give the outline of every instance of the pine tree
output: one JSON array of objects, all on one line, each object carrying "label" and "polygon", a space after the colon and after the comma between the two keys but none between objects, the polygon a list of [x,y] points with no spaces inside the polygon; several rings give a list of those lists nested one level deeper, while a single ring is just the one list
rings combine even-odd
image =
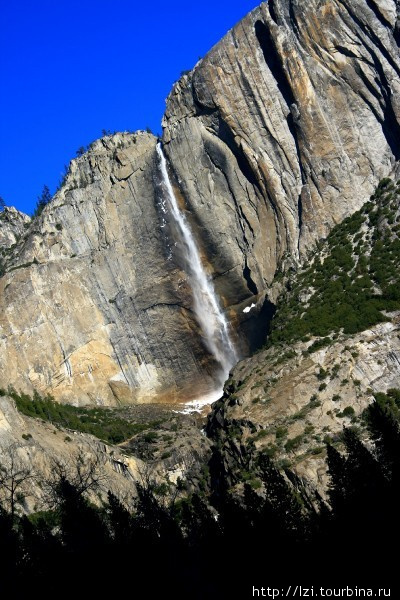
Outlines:
[{"label": "pine tree", "polygon": [[33,215],[34,218],[39,216],[42,212],[46,205],[50,202],[52,197],[49,189],[47,185],[44,185],[41,195],[38,197],[35,209]]},{"label": "pine tree", "polygon": [[329,494],[332,510],[331,518],[327,528],[332,551],[341,553],[344,562],[350,562],[355,553],[364,560],[369,560],[372,548],[381,547],[387,533],[387,485],[380,464],[371,452],[360,439],[357,433],[351,429],[344,429],[343,436],[346,456],[341,455],[335,448],[328,446],[328,468],[331,479]]},{"label": "pine tree", "polygon": [[367,417],[369,430],[375,443],[377,457],[385,477],[384,496],[382,502],[382,514],[385,520],[387,535],[395,539],[400,535],[400,524],[398,518],[398,508],[400,500],[400,415],[399,407],[400,399],[400,390],[390,390],[385,394],[377,394],[375,401],[368,409]]},{"label": "pine tree", "polygon": [[107,513],[109,525],[114,543],[122,547],[128,546],[131,543],[134,536],[134,520],[131,514],[123,505],[117,497],[110,491],[108,491],[108,502]]},{"label": "pine tree", "polygon": [[396,479],[400,479],[400,435],[399,412],[395,399],[396,390],[389,390],[387,394],[377,394],[374,403],[370,405],[367,412],[368,428],[375,443],[378,457],[382,464],[387,478]]},{"label": "pine tree", "polygon": [[346,498],[346,459],[340,454],[336,448],[329,444],[327,444],[327,456],[328,472],[330,476],[330,481],[328,493],[330,503],[335,514],[342,512]]},{"label": "pine tree", "polygon": [[266,493],[266,502],[264,508],[265,515],[268,515],[267,520],[271,520],[276,528],[277,532],[280,530],[283,537],[289,538],[293,541],[301,539],[304,540],[306,535],[307,525],[302,507],[304,503],[301,497],[301,491],[295,490],[290,486],[285,477],[275,466],[270,458],[266,455],[262,454],[259,459],[258,464],[261,479],[265,485]]},{"label": "pine tree", "polygon": [[343,436],[344,441],[348,455],[346,462],[346,469],[347,501],[353,505],[354,510],[360,517],[363,512],[366,518],[373,517],[379,517],[377,510],[382,500],[382,494],[385,487],[385,482],[381,468],[378,462],[352,429],[345,429]]}]

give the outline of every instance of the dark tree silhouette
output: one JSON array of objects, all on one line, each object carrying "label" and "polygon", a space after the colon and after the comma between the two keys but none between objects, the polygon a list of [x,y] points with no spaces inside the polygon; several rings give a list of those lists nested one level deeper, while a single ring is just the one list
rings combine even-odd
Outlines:
[{"label": "dark tree silhouette", "polygon": [[17,506],[23,497],[22,491],[26,491],[26,485],[29,479],[30,481],[34,476],[31,469],[23,462],[18,453],[18,448],[17,444],[12,444],[7,449],[3,455],[0,465],[0,486],[1,500],[4,507],[9,511],[12,523],[14,522],[16,513]]},{"label": "dark tree silhouette", "polygon": [[52,197],[49,189],[47,185],[44,185],[41,195],[38,197],[35,209],[33,215],[33,217],[38,217],[43,211],[46,205],[50,202]]}]

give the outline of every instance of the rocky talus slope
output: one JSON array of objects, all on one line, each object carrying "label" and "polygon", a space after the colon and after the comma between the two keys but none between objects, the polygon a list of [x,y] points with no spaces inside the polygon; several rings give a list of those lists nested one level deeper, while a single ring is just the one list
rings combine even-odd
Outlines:
[{"label": "rocky talus slope", "polygon": [[[0,446],[1,476],[8,484],[21,478],[25,479],[18,487],[18,492],[22,498],[17,507],[28,513],[48,508],[50,497],[45,482],[50,486],[57,476],[66,473],[72,481],[78,473],[77,465],[81,462],[82,474],[87,467],[87,474],[93,466],[93,476],[101,480],[103,497],[109,488],[122,496],[133,493],[135,481],[140,481],[140,476],[143,466],[140,460],[122,453],[118,448],[106,445],[94,437],[66,430],[43,421],[27,417],[18,412],[12,399],[4,396],[0,398]],[[0,491],[0,503],[8,508],[8,491],[3,484]]]},{"label": "rocky talus slope", "polygon": [[[244,357],[261,342],[281,285],[274,275],[298,265],[319,238],[326,236],[331,227],[360,207],[382,177],[388,175],[399,156],[399,74],[397,4],[390,0],[310,0],[271,0],[260,5],[224,37],[193,69],[176,83],[168,99],[164,122],[163,145],[175,191],[197,238],[204,262],[235,333],[238,349]],[[143,132],[105,137],[93,144],[86,154],[72,161],[62,188],[5,257],[5,274],[0,281],[0,384],[26,391],[51,392],[57,400],[68,403],[115,405],[122,403],[183,400],[204,393],[212,387],[215,364],[204,344],[193,312],[191,290],[176,250],[173,229],[162,210],[155,136]],[[243,313],[254,302],[253,311]]]},{"label": "rocky talus slope", "polygon": [[[131,406],[124,409],[98,409],[102,414],[82,414],[80,423],[67,427],[65,418],[57,418],[56,414],[46,414],[47,407],[43,403],[43,411],[33,417],[25,415],[20,396],[9,397],[0,392],[0,504],[9,511],[10,487],[13,481],[19,494],[15,495],[17,510],[28,514],[47,509],[51,506],[52,488],[60,476],[66,476],[73,484],[87,486],[88,497],[96,504],[106,500],[108,490],[127,502],[136,496],[137,484],[144,486],[151,484],[156,492],[164,495],[175,490],[179,481],[187,481],[187,489],[204,485],[204,470],[210,455],[210,441],[200,433],[199,417],[174,413],[165,405],[147,405]],[[125,431],[132,431],[120,443],[112,442],[119,436],[115,426],[116,419],[123,419],[127,424]],[[88,421],[97,426],[93,430],[97,435],[86,434]],[[98,422],[103,422],[103,430],[98,430]],[[107,437],[107,426],[112,435]],[[25,399],[32,404],[32,399]]]}]

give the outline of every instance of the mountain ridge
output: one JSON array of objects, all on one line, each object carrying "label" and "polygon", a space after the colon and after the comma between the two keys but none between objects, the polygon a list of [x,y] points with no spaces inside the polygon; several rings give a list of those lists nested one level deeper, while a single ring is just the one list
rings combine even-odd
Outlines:
[{"label": "mountain ridge", "polygon": [[[398,153],[396,137],[399,110],[398,53],[396,42],[396,2],[315,2],[277,0],[261,4],[234,27],[194,68],[173,86],[163,122],[163,145],[173,186],[197,239],[203,259],[232,330],[240,354],[245,357],[261,343],[282,286],[277,273],[296,269],[317,241],[366,201],[380,179],[392,172]],[[188,400],[212,390],[216,366],[203,342],[201,332],[191,310],[193,296],[174,243],[170,222],[164,228],[160,211],[159,171],[155,154],[156,138],[144,132],[118,134],[96,141],[87,153],[72,161],[63,186],[6,258],[6,273],[1,279],[0,307],[3,351],[0,360],[3,388],[12,385],[24,392],[50,393],[64,403],[117,405],[121,403]]]}]

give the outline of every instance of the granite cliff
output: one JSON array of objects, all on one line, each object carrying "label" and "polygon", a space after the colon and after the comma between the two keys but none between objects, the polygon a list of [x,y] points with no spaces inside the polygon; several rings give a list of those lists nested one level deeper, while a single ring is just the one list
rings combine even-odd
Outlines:
[{"label": "granite cliff", "polygon": [[6,206],[0,214],[0,220],[1,224],[0,231],[0,245],[3,255],[11,251],[17,244],[19,240],[29,226],[31,220],[28,216],[12,207],[8,207]]},{"label": "granite cliff", "polygon": [[207,360],[191,314],[191,303],[184,277],[177,267],[166,259],[166,244],[162,234],[155,176],[157,169],[155,154],[156,140],[151,134],[116,134],[96,142],[88,153],[72,162],[64,184],[53,200],[33,223],[8,259],[7,273],[1,280],[2,371],[4,375],[3,384],[26,390],[34,388],[41,392],[51,391],[56,398],[71,403],[111,404],[153,399],[157,394],[175,398],[177,383],[190,396],[189,386],[196,385],[196,376],[204,380],[202,364]]},{"label": "granite cliff", "polygon": [[[318,239],[326,237],[331,227],[362,206],[381,178],[389,174],[400,157],[399,101],[398,4],[391,0],[319,1],[271,0],[255,9],[222,39],[193,69],[176,83],[168,99],[163,125],[163,146],[176,195],[197,240],[204,262],[231,327],[238,351],[243,357],[262,343],[282,284],[275,274],[298,268]],[[77,404],[115,404],[190,399],[213,390],[216,364],[206,347],[193,310],[192,292],[174,238],[174,229],[162,209],[163,196],[155,137],[144,132],[110,135],[94,143],[84,155],[73,160],[62,186],[44,212],[28,226],[28,219],[16,214],[13,222],[22,221],[22,230],[0,223],[5,272],[0,281],[0,358],[1,386],[53,394],[57,400]]]}]

